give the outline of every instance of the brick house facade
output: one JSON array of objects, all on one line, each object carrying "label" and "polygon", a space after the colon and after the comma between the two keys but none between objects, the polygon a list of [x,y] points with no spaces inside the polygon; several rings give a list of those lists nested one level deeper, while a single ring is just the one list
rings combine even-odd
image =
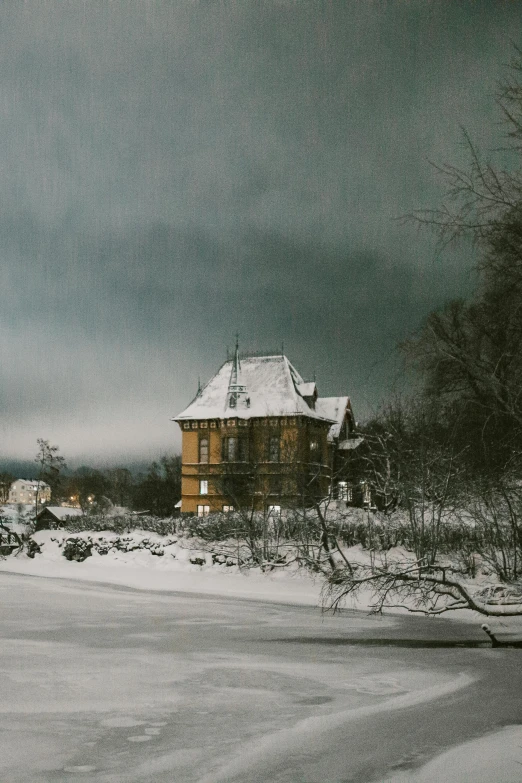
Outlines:
[{"label": "brick house facade", "polygon": [[205,515],[210,512],[235,510],[246,506],[260,510],[306,504],[329,495],[339,442],[348,439],[354,428],[353,415],[348,397],[319,398],[315,382],[305,382],[284,355],[240,357],[236,346],[234,358],[224,363],[217,373],[196,396],[187,408],[173,419],[180,426],[182,434],[182,513]]}]

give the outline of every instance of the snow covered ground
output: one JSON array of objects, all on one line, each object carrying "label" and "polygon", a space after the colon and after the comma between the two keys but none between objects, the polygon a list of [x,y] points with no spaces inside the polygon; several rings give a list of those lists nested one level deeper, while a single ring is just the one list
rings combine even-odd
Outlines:
[{"label": "snow covered ground", "polygon": [[[33,536],[34,540],[42,546],[42,553],[32,559],[23,554],[0,560],[0,571],[23,574],[115,584],[139,589],[159,591],[174,591],[257,599],[316,606],[320,604],[322,581],[294,568],[279,569],[268,574],[256,569],[239,570],[236,565],[232,567],[213,565],[211,556],[195,548],[190,549],[187,542],[174,543],[163,547],[164,553],[161,557],[151,554],[149,550],[140,548],[125,552],[115,550],[101,556],[94,549],[92,555],[82,563],[66,561],[62,553],[63,541],[72,535],[61,531],[40,531]],[[153,533],[136,531],[131,535],[138,544],[143,538],[165,545],[165,539]],[[74,536],[86,539],[90,537],[107,541],[118,538],[113,532],[107,531],[98,533],[81,533]],[[190,563],[190,556],[197,556],[207,562],[203,566]]]},{"label": "snow covered ground", "polygon": [[[23,553],[0,561],[0,571],[114,584],[145,590],[185,592],[226,596],[313,606],[322,606],[323,579],[294,564],[263,573],[259,568],[242,568],[213,563],[211,554],[198,548],[198,540],[159,536],[153,532],[136,530],[127,535],[120,536],[110,531],[73,533],[45,530],[33,535],[33,539],[41,546],[41,553],[30,559]],[[110,551],[100,555],[95,546],[90,557],[81,563],[67,561],[63,555],[64,542],[71,537],[90,540]],[[494,631],[522,639],[522,620],[512,618],[505,621],[493,620],[489,623]],[[467,609],[449,613],[448,618],[479,625],[485,620],[482,615]],[[351,599],[348,607],[368,611],[376,598],[371,590],[359,592],[356,603]],[[370,557],[361,545],[346,550],[346,554],[352,562],[365,562]],[[110,543],[121,538],[129,541],[129,551],[109,547]],[[409,554],[397,549],[387,555],[406,558]],[[385,611],[395,614],[407,614],[405,608],[390,608]],[[476,583],[482,587],[491,582],[491,578],[483,578]],[[158,556],[150,552],[158,547],[163,554]],[[148,543],[146,547],[141,546],[144,540]],[[192,563],[195,558],[200,564]]]},{"label": "snow covered ground", "polygon": [[449,781],[456,783],[519,783],[522,778],[522,725],[508,726],[479,738],[460,745],[440,755],[417,771],[409,773],[401,772],[399,776],[388,777],[384,783],[439,783]]}]

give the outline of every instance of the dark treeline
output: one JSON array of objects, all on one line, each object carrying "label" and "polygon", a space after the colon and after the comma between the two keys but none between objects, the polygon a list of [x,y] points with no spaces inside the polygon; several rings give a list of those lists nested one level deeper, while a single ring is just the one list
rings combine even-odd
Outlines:
[{"label": "dark treeline", "polygon": [[[60,460],[59,455],[54,454],[54,463],[44,453],[42,462],[42,448],[39,440],[40,450],[40,458],[35,459],[35,465],[30,478],[39,478],[50,484],[52,491],[52,504],[62,503],[79,506],[86,512],[103,513],[113,505],[139,511],[146,511],[155,516],[168,517],[175,513],[175,506],[181,496],[181,456],[163,456],[157,461],[152,462],[144,471],[137,473],[126,467],[116,467],[108,469],[99,469],[84,465],[74,470],[68,470],[64,461],[56,465],[56,459]],[[0,502],[7,502],[10,484],[19,476],[5,471],[0,474]],[[58,452],[57,447],[50,447],[46,441],[42,441],[43,445]]]}]

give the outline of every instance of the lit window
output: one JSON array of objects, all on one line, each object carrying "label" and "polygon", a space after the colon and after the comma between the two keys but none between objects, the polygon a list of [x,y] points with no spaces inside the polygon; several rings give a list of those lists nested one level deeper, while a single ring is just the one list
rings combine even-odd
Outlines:
[{"label": "lit window", "polygon": [[234,506],[230,505],[223,505],[223,512],[225,513],[229,513],[234,511]]},{"label": "lit window", "polygon": [[279,505],[269,505],[268,508],[268,515],[271,516],[280,516],[281,514],[281,506]]},{"label": "lit window", "polygon": [[207,495],[208,493],[208,480],[200,480],[200,490],[199,494],[202,495]]},{"label": "lit window", "polygon": [[210,509],[209,505],[198,505],[197,508],[197,517],[201,517],[205,516],[209,514]]},{"label": "lit window", "polygon": [[348,485],[346,481],[342,481],[338,482],[338,499],[343,501],[347,501],[348,499]]},{"label": "lit window", "polygon": [[208,463],[209,459],[209,443],[208,438],[201,438],[199,442],[199,463]]}]

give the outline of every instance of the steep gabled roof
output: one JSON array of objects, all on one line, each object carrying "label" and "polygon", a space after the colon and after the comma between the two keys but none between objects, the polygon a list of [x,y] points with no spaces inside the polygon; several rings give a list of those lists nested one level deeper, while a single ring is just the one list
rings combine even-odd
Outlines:
[{"label": "steep gabled roof", "polygon": [[233,361],[226,361],[216,374],[197,395],[187,408],[172,420],[179,421],[194,419],[212,419],[234,417],[248,419],[255,417],[303,415],[318,420],[335,421],[331,417],[309,407],[299,390],[305,382],[285,356],[274,356],[247,357],[241,359],[241,382],[246,391],[237,401],[236,406],[230,407],[229,385],[233,368]]},{"label": "steep gabled roof", "polygon": [[334,423],[328,432],[328,441],[331,442],[339,438],[341,430],[345,417],[347,408],[349,405],[349,397],[344,396],[342,397],[326,397],[317,399],[315,405],[315,410],[324,418],[331,419]]}]

